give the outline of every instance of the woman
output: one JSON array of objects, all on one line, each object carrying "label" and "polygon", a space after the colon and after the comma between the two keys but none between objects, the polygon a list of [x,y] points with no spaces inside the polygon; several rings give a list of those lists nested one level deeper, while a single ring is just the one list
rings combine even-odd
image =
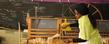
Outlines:
[{"label": "woman", "polygon": [[81,38],[83,40],[87,40],[87,41],[83,43],[78,43],[81,44],[102,44],[101,37],[97,28],[96,18],[95,20],[94,16],[90,15],[89,9],[87,8],[86,4],[77,4],[76,6],[75,4],[74,10],[75,8],[74,13],[75,11],[75,16],[78,21],[79,25],[79,30],[80,30],[79,34],[79,38]]}]

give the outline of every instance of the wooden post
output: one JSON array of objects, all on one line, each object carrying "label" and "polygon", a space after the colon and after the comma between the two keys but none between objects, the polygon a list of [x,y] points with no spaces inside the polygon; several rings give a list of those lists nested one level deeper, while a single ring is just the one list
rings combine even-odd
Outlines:
[{"label": "wooden post", "polygon": [[21,44],[21,31],[20,22],[18,22],[18,26],[19,38],[19,44]]}]

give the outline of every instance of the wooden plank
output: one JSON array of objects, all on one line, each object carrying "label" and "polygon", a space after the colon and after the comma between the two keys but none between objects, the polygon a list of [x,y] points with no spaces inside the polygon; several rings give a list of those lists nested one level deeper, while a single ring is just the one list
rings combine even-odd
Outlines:
[{"label": "wooden plank", "polygon": [[56,32],[30,32],[30,34],[56,34]]},{"label": "wooden plank", "polygon": [[77,36],[59,36],[62,38],[77,38]]},{"label": "wooden plank", "polygon": [[40,30],[45,31],[43,30],[50,31],[57,31],[57,29],[55,29],[45,28],[43,29],[30,29],[32,30],[39,31]]},{"label": "wooden plank", "polygon": [[32,37],[39,38],[46,38],[50,36],[31,36],[32,39]]},{"label": "wooden plank", "polygon": [[50,20],[58,20],[60,18],[39,18],[31,17],[31,19],[39,19]]}]

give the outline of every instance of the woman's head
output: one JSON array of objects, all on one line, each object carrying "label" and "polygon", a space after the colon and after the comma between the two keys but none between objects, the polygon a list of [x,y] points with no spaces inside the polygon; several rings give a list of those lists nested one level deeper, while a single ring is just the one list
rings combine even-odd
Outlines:
[{"label": "woman's head", "polygon": [[81,15],[76,9],[74,10],[75,14],[75,18],[78,19],[82,16]]},{"label": "woman's head", "polygon": [[87,4],[78,4],[74,6],[75,11],[74,9],[76,19],[79,19],[81,16],[88,15],[90,21],[93,27],[93,28],[97,28],[97,25],[95,16],[91,15],[89,11],[89,7],[88,9]]},{"label": "woman's head", "polygon": [[83,4],[78,4],[74,6],[75,11],[74,9],[76,19],[78,19],[82,16],[84,15],[88,15],[89,13],[89,7],[88,9],[87,4],[85,4],[81,3]]}]

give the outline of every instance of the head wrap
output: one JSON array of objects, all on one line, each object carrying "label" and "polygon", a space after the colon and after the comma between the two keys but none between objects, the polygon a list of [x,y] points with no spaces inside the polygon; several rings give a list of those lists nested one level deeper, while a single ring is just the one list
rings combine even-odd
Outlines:
[{"label": "head wrap", "polygon": [[74,10],[75,9],[82,15],[90,14],[89,13],[89,7],[88,9],[87,4],[82,4],[84,3],[80,4],[77,4],[74,6]]}]

